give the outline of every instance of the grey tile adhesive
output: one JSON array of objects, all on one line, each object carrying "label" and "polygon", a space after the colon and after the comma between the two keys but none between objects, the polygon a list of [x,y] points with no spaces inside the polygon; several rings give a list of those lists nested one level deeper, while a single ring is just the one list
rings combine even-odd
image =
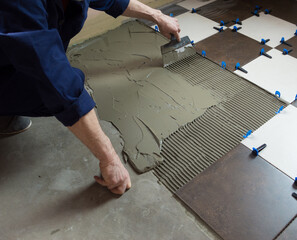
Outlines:
[{"label": "grey tile adhesive", "polygon": [[[162,60],[160,46],[165,44],[168,40],[152,29],[136,21],[130,21],[112,31],[71,48],[68,53],[69,60],[74,67],[78,67],[84,71],[88,83],[93,90],[98,109],[100,119],[110,121],[119,130],[124,141],[124,155],[138,173],[150,170],[159,165],[155,171],[156,176],[169,188],[174,191],[184,184],[216,160],[223,154],[239,143],[243,134],[250,129],[254,130],[271,118],[283,103],[273,96],[227,70],[222,69],[216,64],[198,54],[171,65],[166,69],[162,68]],[[183,132],[191,125],[198,125],[198,132]],[[184,154],[174,154],[176,143]],[[212,129],[225,129],[226,135],[220,134]],[[207,118],[208,124],[203,124],[199,122]],[[195,145],[190,149],[190,143]],[[185,166],[182,172],[180,166]]]},{"label": "grey tile adhesive", "polygon": [[[212,89],[215,96],[226,99],[215,106],[209,108],[204,114],[193,121],[187,124],[171,135],[164,141],[161,153],[165,160],[161,165],[156,168],[154,172],[160,181],[169,189],[174,192],[190,181],[196,176],[231,150],[243,139],[243,135],[249,130],[255,130],[275,115],[275,110],[285,103],[280,101],[274,96],[245,80],[233,73],[222,69],[216,64],[198,55],[191,58],[178,62],[168,68],[169,70],[180,74],[192,84],[197,84],[206,89]],[[205,69],[211,69],[211,71],[205,71]]]}]

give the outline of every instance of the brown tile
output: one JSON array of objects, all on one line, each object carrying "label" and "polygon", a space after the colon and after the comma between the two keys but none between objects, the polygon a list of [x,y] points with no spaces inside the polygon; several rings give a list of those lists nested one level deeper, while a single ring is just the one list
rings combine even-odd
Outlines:
[{"label": "brown tile", "polygon": [[278,240],[290,240],[297,239],[297,219],[295,219],[281,234],[277,239]]},{"label": "brown tile", "polygon": [[[172,5],[167,5],[164,7],[160,8],[163,14],[170,15],[172,12],[173,16],[174,17],[175,17],[184,13],[188,12],[188,10],[178,5],[174,4]],[[139,19],[139,21],[144,23],[149,26],[151,26],[155,24],[154,22],[147,20],[143,19]]]},{"label": "brown tile", "polygon": [[297,213],[297,206],[296,201],[291,195],[294,190],[292,185],[293,180],[288,177],[268,163],[259,156],[254,158],[250,155],[251,151],[240,143],[236,148],[231,151],[181,189],[176,192],[177,196],[194,211],[220,235],[223,239],[234,240],[270,240],[276,237],[279,232],[292,220]]},{"label": "brown tile", "polygon": [[[255,8],[256,4],[261,7],[260,11],[264,11],[266,9],[271,10],[271,15],[275,16],[282,19],[297,25],[297,1],[295,0],[241,0],[227,0],[223,1],[219,0],[209,4],[201,7],[198,13],[205,17],[209,18],[218,23],[222,20],[226,22],[237,19],[238,18],[242,21],[252,16],[252,12]],[[235,24],[231,22],[225,25],[229,26]]]},{"label": "brown tile", "polygon": [[242,21],[252,16],[253,16],[251,12],[252,12],[259,1],[255,1],[251,0],[248,1],[244,0],[229,0],[221,1],[223,0],[219,0],[199,8],[198,14],[199,14],[212,20],[219,23],[223,20],[226,24],[227,22],[226,26],[230,26],[234,24],[231,20],[236,20],[238,17],[240,21]]},{"label": "brown tile", "polygon": [[[294,57],[297,58],[297,36],[295,36],[290,39],[285,41],[288,43],[292,45],[292,47],[290,47],[284,44],[281,44],[275,48],[281,51],[283,51],[284,48],[288,50],[293,49],[293,51],[289,53],[289,55]],[[296,10],[296,14],[297,16],[297,12]],[[296,28],[297,30],[297,27]]]},{"label": "brown tile", "polygon": [[262,45],[258,42],[244,35],[239,32],[232,32],[231,29],[227,29],[224,31],[218,33],[207,38],[197,43],[195,47],[200,54],[202,50],[206,50],[206,56],[213,61],[221,65],[222,61],[226,62],[227,66],[231,71],[235,70],[235,66],[238,61],[242,66],[253,60],[258,57],[263,46],[266,52],[272,48]]},{"label": "brown tile", "polygon": [[267,8],[272,10],[270,14],[281,19],[285,20],[294,24],[297,24],[297,1],[295,0],[263,0],[263,6],[265,6]]}]

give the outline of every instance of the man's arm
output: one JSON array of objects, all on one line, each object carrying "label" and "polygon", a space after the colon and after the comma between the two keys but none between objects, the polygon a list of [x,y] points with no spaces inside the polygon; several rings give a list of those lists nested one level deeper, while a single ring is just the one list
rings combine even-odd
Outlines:
[{"label": "man's arm", "polygon": [[179,32],[180,32],[180,28],[177,19],[174,18],[169,16],[165,15],[159,10],[154,9],[136,0],[130,0],[129,4],[127,8],[122,15],[124,16],[137,18],[141,18],[146,19],[152,21],[158,25],[161,33],[162,34],[166,37],[170,39],[171,35],[170,34],[174,35],[178,41],[180,41]]},{"label": "man's arm", "polygon": [[[91,151],[100,161],[100,167],[103,179],[95,176],[95,180],[100,184],[107,187],[114,193],[118,194],[122,194],[131,187],[131,182],[129,174],[120,161],[110,141],[101,129],[94,110],[82,117],[79,121],[69,128]],[[136,0],[130,0],[128,5],[122,15],[129,17],[140,18],[150,20],[158,24],[161,33],[165,36],[170,39],[172,33],[180,41],[179,33],[180,31],[179,25],[176,19],[165,15],[159,10],[154,9]],[[96,9],[105,10],[102,2],[96,2],[98,3],[92,6]],[[120,13],[114,9],[109,9],[112,13],[111,15],[117,16]]]},{"label": "man's arm", "polygon": [[102,185],[107,187],[112,192],[116,194],[122,194],[131,187],[131,183],[129,175],[126,169],[122,164],[111,143],[109,139],[105,134],[101,128],[94,109],[93,109],[72,126],[68,127],[70,131],[86,145],[100,162],[99,167],[100,165],[101,172],[103,179],[102,179],[97,176],[94,177],[97,182]]}]

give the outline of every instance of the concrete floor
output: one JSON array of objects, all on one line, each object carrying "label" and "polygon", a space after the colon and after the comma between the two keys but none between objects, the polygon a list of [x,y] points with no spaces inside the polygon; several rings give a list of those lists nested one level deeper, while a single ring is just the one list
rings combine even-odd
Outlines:
[{"label": "concrete floor", "polygon": [[[159,239],[219,239],[216,235],[203,223],[183,207],[164,186],[160,185],[154,175],[150,172],[139,176],[126,164],[132,179],[132,187],[127,193],[120,197],[114,195],[94,182],[93,176],[98,174],[98,160],[64,127],[54,118],[34,118],[32,127],[26,132],[8,137],[0,137],[0,239],[39,239],[100,239],[142,239]],[[101,121],[103,129],[111,139],[117,152],[121,152],[123,143],[116,129],[109,123]]]}]

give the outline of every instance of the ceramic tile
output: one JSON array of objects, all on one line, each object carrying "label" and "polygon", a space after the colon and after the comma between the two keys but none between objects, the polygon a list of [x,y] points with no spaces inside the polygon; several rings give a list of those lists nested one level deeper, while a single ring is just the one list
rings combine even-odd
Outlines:
[{"label": "ceramic tile", "polygon": [[173,5],[171,5],[160,8],[161,12],[167,15],[173,14],[174,18],[175,17],[182,14],[187,12],[188,11],[187,9],[175,4]]},{"label": "ceramic tile", "polygon": [[[175,17],[188,11],[188,10],[178,5],[174,4],[172,5],[166,6],[159,9],[163,12],[161,13],[163,13],[167,15],[173,14],[173,17]],[[144,23],[149,26],[151,26],[155,24],[151,21],[144,19],[139,19],[139,21]]]},{"label": "ceramic tile", "polygon": [[218,23],[222,22],[223,20],[226,26],[230,26],[234,24],[234,20],[238,19],[242,21],[252,16],[251,12],[253,9],[257,4],[253,1],[249,0],[250,1],[236,0],[238,1],[231,0],[228,0],[224,1],[217,1],[199,8],[198,14],[199,14],[212,20]]},{"label": "ceramic tile", "polygon": [[[181,30],[180,35],[181,37],[188,36],[189,36],[190,40],[195,42],[195,43],[204,39],[216,33],[219,32],[212,27],[217,26],[219,25],[215,22],[197,14],[188,13],[184,13],[176,17],[178,20],[180,27]],[[155,29],[156,24],[151,27]],[[226,29],[226,27],[223,28]]]},{"label": "ceramic tile", "polygon": [[[283,51],[284,48],[288,50],[292,49],[293,51],[290,52],[289,55],[294,57],[297,58],[297,36],[295,36],[291,38],[285,41],[290,44],[292,47],[284,45],[285,44],[281,44],[275,48],[281,51]],[[296,26],[296,30],[297,32],[297,28]]]},{"label": "ceramic tile", "polygon": [[290,105],[282,111],[249,136],[249,137],[242,141],[244,145],[251,149],[254,147],[258,147],[266,142],[267,147],[259,153],[260,156],[290,177],[293,178],[297,177],[297,147],[296,149],[297,141],[296,137],[297,135],[297,108],[291,105]]},{"label": "ceramic tile", "polygon": [[201,41],[202,40],[212,35],[217,33],[217,30],[213,29],[214,26],[217,26],[217,23],[204,17],[197,14],[187,13],[180,15],[177,18],[179,22],[181,30],[180,34],[182,35],[180,36],[189,36],[189,38],[195,42]]},{"label": "ceramic tile", "polygon": [[283,55],[279,50],[272,49],[266,53],[272,55],[272,60],[264,56],[260,56],[254,60],[242,67],[249,72],[246,74],[238,70],[234,72],[241,76],[264,89],[273,94],[278,90],[281,94],[280,98],[290,103],[294,101],[297,93],[297,59],[288,55]]},{"label": "ceramic tile", "polygon": [[289,240],[296,239],[297,227],[297,217],[281,234],[277,239],[278,240]]},{"label": "ceramic tile", "polygon": [[210,3],[214,2],[216,0],[185,0],[187,1],[183,1],[179,3],[178,4],[178,5],[183,7],[189,10],[192,10],[193,7],[195,9],[201,7]]},{"label": "ceramic tile", "polygon": [[200,54],[202,50],[206,51],[206,56],[210,59],[221,65],[223,60],[226,64],[227,69],[234,71],[236,63],[239,62],[242,66],[257,58],[259,55],[261,48],[264,47],[265,51],[269,51],[271,48],[268,46],[262,46],[256,41],[244,35],[239,32],[232,32],[230,28],[225,30],[226,31],[220,32],[205,39],[197,43],[195,47]]},{"label": "ceramic tile", "polygon": [[295,0],[261,0],[263,1],[263,5],[272,10],[271,15],[275,16],[282,19],[292,23],[295,24],[297,23],[297,13],[296,15],[297,9],[297,1]]},{"label": "ceramic tile", "polygon": [[297,212],[297,206],[296,201],[291,195],[295,190],[292,185],[292,180],[260,157],[254,158],[252,157],[248,148],[241,144],[239,145],[183,187],[176,192],[177,196],[190,208],[196,213],[225,240],[273,240],[295,216]]},{"label": "ceramic tile", "polygon": [[297,27],[293,24],[281,19],[268,14],[266,16],[262,11],[259,16],[261,17],[253,16],[243,21],[242,22],[242,28],[239,32],[260,42],[262,38],[271,40],[265,44],[271,47],[275,47],[279,45],[282,37],[286,39],[293,37]]}]

